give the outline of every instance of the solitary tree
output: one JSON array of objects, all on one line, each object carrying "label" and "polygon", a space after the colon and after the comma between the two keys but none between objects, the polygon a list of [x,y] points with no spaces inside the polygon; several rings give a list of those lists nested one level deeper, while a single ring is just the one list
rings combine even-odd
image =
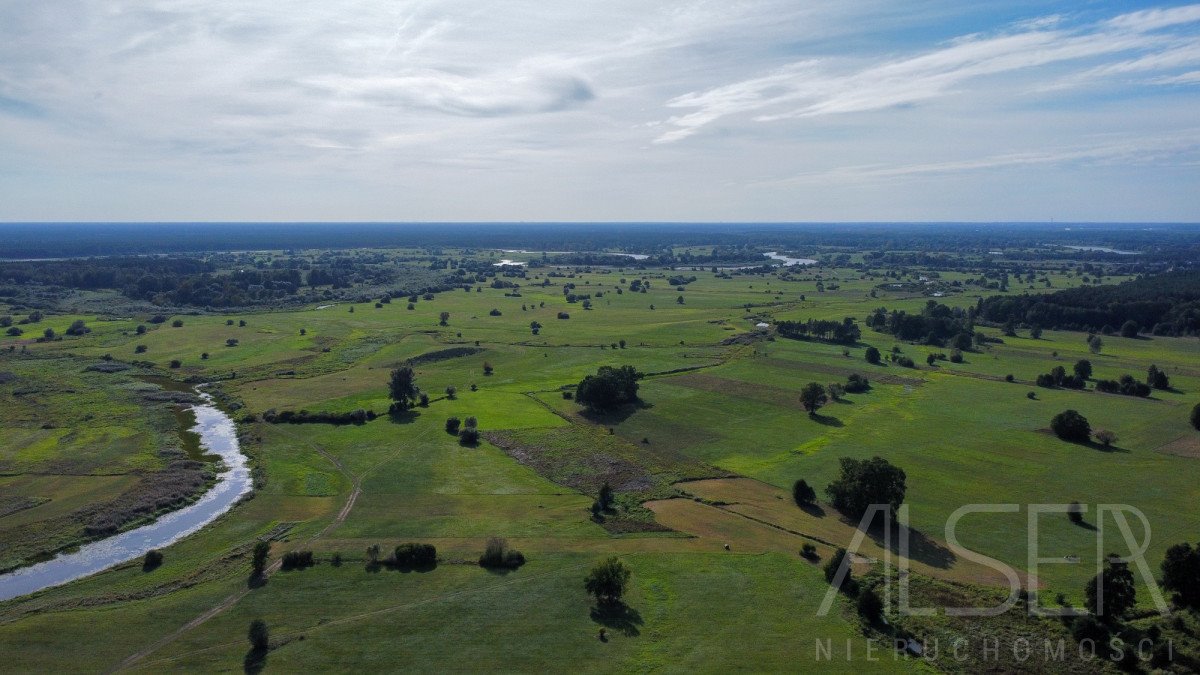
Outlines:
[{"label": "solitary tree", "polygon": [[799,506],[807,506],[812,504],[816,498],[815,490],[803,479],[795,481],[793,488],[793,496],[795,503]]},{"label": "solitary tree", "polygon": [[248,639],[253,650],[259,651],[266,650],[269,645],[269,631],[266,623],[261,619],[255,619],[250,623],[248,633]]},{"label": "solitary tree", "polygon": [[865,349],[864,357],[867,362],[873,364],[879,364],[881,359],[881,355],[879,351],[876,347],[870,346]]},{"label": "solitary tree", "polygon": [[405,366],[391,371],[389,386],[389,395],[393,402],[393,410],[403,411],[409,409],[418,396],[418,389],[415,383],[415,373],[411,367]]},{"label": "solitary tree", "polygon": [[1116,434],[1110,430],[1102,429],[1095,432],[1095,439],[1099,442],[1106,448],[1112,447],[1110,446],[1118,440]]},{"label": "solitary tree", "polygon": [[1161,565],[1163,588],[1174,593],[1177,603],[1187,607],[1200,608],[1200,544],[1194,549],[1190,543],[1181,543],[1169,547]]},{"label": "solitary tree", "polygon": [[906,475],[904,471],[878,456],[868,460],[858,460],[850,458],[840,458],[840,477],[826,488],[826,492],[835,508],[852,518],[862,518],[873,504],[888,505],[893,513],[903,501],[906,491]]},{"label": "solitary tree", "polygon": [[1108,620],[1118,619],[1136,604],[1136,592],[1133,575],[1126,563],[1110,559],[1106,568],[1089,582],[1085,589],[1085,605],[1089,611]]},{"label": "solitary tree", "polygon": [[265,572],[266,564],[270,551],[270,544],[266,541],[260,540],[255,543],[252,555],[252,571],[255,576],[260,576]]},{"label": "solitary tree", "polygon": [[815,415],[816,411],[826,400],[826,392],[825,387],[818,383],[814,382],[810,382],[801,390],[800,399],[803,407],[810,416]]},{"label": "solitary tree", "polygon": [[597,503],[602,510],[606,511],[611,508],[614,500],[614,492],[609,483],[605,482],[600,489],[598,495]]},{"label": "solitary tree", "polygon": [[1139,330],[1139,326],[1134,320],[1127,320],[1121,327],[1120,332],[1122,337],[1129,338],[1137,337]]},{"label": "solitary tree", "polygon": [[630,569],[616,557],[610,557],[593,568],[585,579],[585,588],[588,593],[594,596],[600,604],[614,604],[619,602],[625,591],[632,573]]},{"label": "solitary tree", "polygon": [[1099,354],[1102,350],[1103,343],[1101,337],[1093,335],[1088,338],[1087,342],[1090,352],[1094,354]]},{"label": "solitary tree", "polygon": [[1169,379],[1165,371],[1158,369],[1157,366],[1152,364],[1148,370],[1146,384],[1155,389],[1165,390],[1170,388]]},{"label": "solitary tree", "polygon": [[1079,443],[1085,443],[1090,439],[1091,428],[1087,419],[1075,410],[1066,410],[1055,416],[1051,422],[1051,429],[1062,440]]},{"label": "solitary tree", "polygon": [[608,410],[637,400],[638,381],[643,376],[631,366],[626,365],[619,368],[608,366],[601,366],[595,375],[588,375],[579,384],[576,389],[575,397],[578,402],[593,410]]},{"label": "solitary tree", "polygon": [[446,311],[442,311],[439,315],[439,325],[444,326],[448,326],[448,322],[450,318],[450,313]]},{"label": "solitary tree", "polygon": [[1090,361],[1086,359],[1080,359],[1074,366],[1074,372],[1077,377],[1083,380],[1090,379],[1093,373],[1093,367]]}]

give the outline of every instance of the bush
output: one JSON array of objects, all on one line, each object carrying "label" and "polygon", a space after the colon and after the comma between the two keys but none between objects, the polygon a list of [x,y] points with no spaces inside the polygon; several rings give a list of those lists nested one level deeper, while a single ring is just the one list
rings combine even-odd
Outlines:
[{"label": "bush", "polygon": [[255,576],[261,576],[265,570],[266,562],[270,552],[270,545],[268,541],[258,540],[253,548],[251,564],[253,572]]},{"label": "bush", "polygon": [[481,567],[501,569],[515,569],[525,564],[525,557],[518,551],[509,548],[506,539],[491,536],[487,541],[484,553],[480,557],[478,563]]},{"label": "bush", "polygon": [[185,323],[180,319],[176,319],[172,322],[172,326],[176,328],[182,327]]},{"label": "bush", "polygon": [[871,624],[876,623],[881,617],[883,610],[883,604],[881,599],[874,589],[869,588],[860,592],[857,599],[857,609],[860,616],[866,621]]},{"label": "bush", "polygon": [[881,355],[879,351],[876,347],[870,346],[865,350],[864,357],[868,363],[875,365],[879,364],[881,360]]},{"label": "bush", "polygon": [[1198,403],[1192,410],[1190,417],[1190,421],[1192,425],[1196,430],[1200,430],[1200,403]]},{"label": "bush", "polygon": [[162,564],[164,557],[162,553],[156,549],[151,549],[145,554],[143,562],[143,570],[147,572],[154,570]]},{"label": "bush", "polygon": [[459,432],[461,424],[461,420],[456,416],[452,416],[446,420],[445,426],[445,430],[448,434],[457,435]]},{"label": "bush", "polygon": [[463,427],[459,433],[460,443],[464,445],[477,445],[480,435],[477,424],[477,419],[473,416],[468,416],[463,423]]},{"label": "bush", "polygon": [[1099,442],[1106,448],[1111,447],[1117,440],[1116,434],[1110,430],[1103,429],[1095,432],[1095,439]]},{"label": "bush", "polygon": [[611,604],[619,602],[628,585],[632,572],[625,564],[615,557],[611,557],[592,568],[585,580],[585,590],[601,604]]},{"label": "bush", "polygon": [[315,564],[312,551],[289,551],[283,555],[282,560],[281,569],[286,571],[303,569],[311,566]]},{"label": "bush", "polygon": [[[827,583],[834,584],[837,575],[847,555],[847,551],[843,548],[838,548],[826,563],[823,568],[824,577]],[[852,572],[847,561],[846,574],[841,586],[844,587],[852,580]]]},{"label": "bush", "polygon": [[248,639],[251,645],[252,649],[261,651],[266,650],[269,646],[269,630],[264,620],[256,619],[250,623],[248,633]]},{"label": "bush", "polygon": [[964,358],[963,357],[962,351],[958,349],[953,349],[949,358],[950,362],[958,364],[963,362]]},{"label": "bush", "polygon": [[395,548],[393,561],[396,566],[402,568],[427,568],[435,566],[437,562],[437,550],[432,544],[412,543],[404,543]]},{"label": "bush", "polygon": [[862,393],[868,391],[871,387],[868,379],[860,374],[855,373],[848,376],[844,389],[848,393]]},{"label": "bush", "polygon": [[816,561],[819,557],[814,544],[805,542],[801,547],[800,556],[805,559],[811,561]]},{"label": "bush", "polygon": [[75,336],[81,336],[91,332],[91,329],[86,327],[84,321],[75,319],[65,331],[66,335]]},{"label": "bush", "polygon": [[1051,429],[1062,440],[1079,443],[1086,443],[1091,437],[1091,428],[1087,419],[1075,410],[1066,410],[1055,416],[1051,421]]},{"label": "bush", "polygon": [[180,359],[172,359],[169,363],[169,367],[172,369],[179,369],[182,365]]},{"label": "bush", "polygon": [[1120,331],[1121,336],[1125,338],[1133,338],[1137,337],[1140,329],[1138,324],[1132,320],[1128,320],[1122,324]]},{"label": "bush", "polygon": [[812,504],[816,498],[815,490],[804,480],[800,479],[795,482],[793,488],[793,496],[795,503],[799,506],[807,506]]},{"label": "bush", "polygon": [[339,425],[352,424],[362,424],[374,419],[378,416],[373,411],[369,411],[360,408],[353,411],[341,412],[331,412],[323,411],[311,412],[306,410],[296,411],[285,410],[278,412],[272,409],[263,413],[263,421],[274,424],[300,424],[319,423]]}]

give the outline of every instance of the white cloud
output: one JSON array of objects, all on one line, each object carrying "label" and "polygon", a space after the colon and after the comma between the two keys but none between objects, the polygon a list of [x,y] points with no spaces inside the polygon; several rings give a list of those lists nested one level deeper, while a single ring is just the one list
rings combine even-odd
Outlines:
[{"label": "white cloud", "polygon": [[[1098,158],[1054,161],[1110,133],[1181,141],[1195,121],[1200,4],[1111,15],[1063,3],[1041,15],[996,25],[990,3],[864,0],[669,0],[653,3],[625,0],[454,2],[450,0],[298,0],[284,4],[218,0],[57,0],[0,5],[0,219],[38,218],[527,219],[848,218],[829,182],[773,182],[763,177],[838,176],[846,189],[881,184],[888,170],[907,175],[907,198],[929,198],[931,218],[944,191],[935,183],[954,172],[1010,176],[1022,168],[1095,167]],[[1167,150],[1138,157],[1175,172],[1155,183],[1125,175],[1146,199],[1121,201],[1199,215],[1194,197],[1162,195],[1162,189],[1195,180]],[[888,217],[898,195],[873,186],[874,194],[853,194],[854,217]],[[994,187],[983,181],[970,187],[972,214],[992,208]],[[1097,202],[1114,199],[1098,185]]]}]

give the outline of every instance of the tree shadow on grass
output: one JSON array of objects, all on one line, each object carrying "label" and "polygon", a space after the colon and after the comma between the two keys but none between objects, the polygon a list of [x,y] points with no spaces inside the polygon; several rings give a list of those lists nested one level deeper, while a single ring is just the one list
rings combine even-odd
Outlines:
[{"label": "tree shadow on grass", "polygon": [[266,585],[267,581],[267,575],[253,572],[247,577],[247,588],[256,589]]},{"label": "tree shadow on grass", "polygon": [[258,647],[252,647],[245,655],[243,662],[243,668],[245,673],[252,675],[259,673],[265,668],[269,649]]},{"label": "tree shadow on grass", "polygon": [[641,634],[639,628],[644,622],[639,612],[620,601],[600,603],[592,607],[590,614],[592,620],[610,630],[618,631],[628,637],[635,637]]},{"label": "tree shadow on grass", "polygon": [[823,425],[837,428],[844,427],[844,423],[838,418],[831,416],[823,415],[819,413],[812,413],[808,416],[814,421]]},{"label": "tree shadow on grass", "polygon": [[395,424],[410,424],[420,417],[421,413],[414,409],[410,409],[405,411],[390,412],[386,415],[390,421]]},{"label": "tree shadow on grass", "polygon": [[653,404],[639,400],[633,403],[626,404],[616,408],[600,410],[585,407],[580,413],[581,417],[596,424],[607,425],[615,425],[623,422],[640,410],[654,408]]},{"label": "tree shadow on grass", "polygon": [[[957,556],[948,548],[919,531],[891,521],[890,551],[897,556],[900,552],[900,540],[907,535],[908,541],[908,559],[938,569],[949,569],[957,560]],[[886,545],[885,537],[886,533],[884,525],[877,519],[865,532],[881,549]]]},{"label": "tree shadow on grass", "polygon": [[799,508],[808,514],[818,518],[824,517],[827,513],[821,505],[815,502],[813,502],[808,504],[800,505]]}]

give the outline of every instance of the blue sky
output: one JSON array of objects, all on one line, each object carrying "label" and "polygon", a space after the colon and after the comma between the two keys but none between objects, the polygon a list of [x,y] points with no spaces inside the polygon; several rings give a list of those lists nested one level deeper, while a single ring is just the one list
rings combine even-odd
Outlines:
[{"label": "blue sky", "polygon": [[362,0],[249,3],[239,0],[59,0],[0,3],[0,220],[749,220],[1200,221],[1200,4],[878,1],[645,2],[629,0],[489,3]]}]

